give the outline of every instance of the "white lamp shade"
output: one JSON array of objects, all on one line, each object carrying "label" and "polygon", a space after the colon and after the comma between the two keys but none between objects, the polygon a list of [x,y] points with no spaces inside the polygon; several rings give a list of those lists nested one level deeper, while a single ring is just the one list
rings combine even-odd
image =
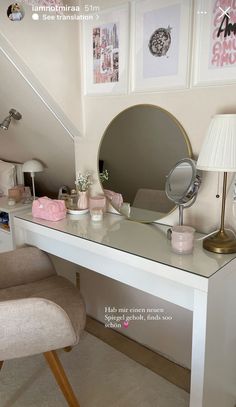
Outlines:
[{"label": "white lamp shade", "polygon": [[27,161],[23,164],[22,171],[25,172],[35,173],[36,172],[42,172],[44,169],[43,165],[37,160],[33,159],[28,161]]},{"label": "white lamp shade", "polygon": [[203,170],[209,171],[232,172],[236,172],[236,114],[221,114],[213,117],[209,127],[208,132],[202,146],[197,163],[197,168]]}]

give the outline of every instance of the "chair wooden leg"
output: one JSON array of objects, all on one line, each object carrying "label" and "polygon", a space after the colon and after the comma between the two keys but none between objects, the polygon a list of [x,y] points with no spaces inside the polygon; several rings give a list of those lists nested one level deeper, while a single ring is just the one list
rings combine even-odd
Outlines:
[{"label": "chair wooden leg", "polygon": [[55,351],[48,351],[50,352],[45,352],[44,355],[54,375],[56,380],[62,391],[67,402],[70,407],[80,407],[79,402],[78,402],[70,384],[68,380],[62,365]]},{"label": "chair wooden leg", "polygon": [[0,371],[3,365],[4,361],[0,361]]}]

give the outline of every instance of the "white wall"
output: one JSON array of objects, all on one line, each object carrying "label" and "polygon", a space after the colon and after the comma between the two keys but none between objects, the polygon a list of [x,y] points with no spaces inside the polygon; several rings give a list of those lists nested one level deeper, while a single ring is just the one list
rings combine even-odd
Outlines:
[{"label": "white wall", "polygon": [[[103,134],[110,121],[119,113],[128,107],[136,104],[147,103],[157,105],[171,112],[180,122],[185,129],[190,139],[195,157],[199,153],[203,139],[208,128],[211,116],[220,113],[236,113],[235,100],[236,84],[223,87],[212,87],[163,92],[131,94],[120,96],[111,96],[83,97],[83,105],[85,117],[85,129],[83,139],[76,141],[76,166],[79,171],[91,170],[96,175],[98,147]],[[167,311],[173,315],[173,320],[164,326],[149,323],[140,325],[135,324],[125,331],[126,334],[154,349],[168,355],[172,359],[186,366],[190,366],[191,313],[168,304],[130,288],[89,272],[82,272],[82,290],[87,302],[88,312],[102,321],[104,320],[104,306],[111,305],[117,305],[131,307],[137,305],[141,307],[154,307],[161,304]],[[198,230],[206,231],[214,230],[219,221],[220,203],[216,198],[217,176],[203,173],[203,183],[196,204],[185,213],[185,223],[196,226]],[[232,215],[232,205],[229,199],[228,210],[228,223],[235,225],[235,221]],[[96,4],[103,6],[121,3],[119,1],[114,0],[110,1],[97,1]],[[97,182],[91,190],[94,194],[99,191],[99,186]],[[171,220],[176,221],[176,214]]]},{"label": "white wall", "polygon": [[[22,115],[22,119],[19,121],[12,120],[8,130],[0,129],[0,139],[1,143],[0,152],[0,159],[19,162],[23,162],[33,158],[41,160],[45,166],[45,171],[36,175],[35,179],[36,185],[39,183],[44,194],[53,193],[57,193],[60,186],[64,184],[73,187],[75,175],[74,150],[74,140],[67,133],[45,106],[31,88],[4,55],[0,51],[0,69],[1,73],[0,90],[1,103],[0,106],[0,120],[6,117],[10,108],[16,108]],[[40,189],[36,188],[36,194]]]},{"label": "white wall", "polygon": [[[18,122],[12,121],[8,131],[0,130],[1,140],[0,158],[21,162],[33,158],[40,159],[46,167],[46,171],[37,175],[36,182],[43,184],[42,193],[46,194],[58,192],[59,187],[64,184],[74,187],[75,174],[74,153],[74,142],[73,138],[60,123],[61,119],[65,126],[71,130],[73,136],[79,136],[82,128],[82,111],[80,85],[78,24],[74,22],[45,22],[32,20],[32,8],[24,3],[25,16],[21,22],[13,22],[8,19],[6,12],[10,1],[2,0],[0,6],[1,19],[0,30],[0,71],[1,75],[0,88],[1,103],[0,108],[0,121],[6,116],[11,107],[15,108],[21,112],[22,120]],[[44,104],[38,96],[37,90],[44,100]],[[31,88],[35,88],[36,92]]]},{"label": "white wall", "polygon": [[8,19],[6,11],[10,3],[9,0],[1,0],[0,8],[1,18],[0,31],[27,65],[39,82],[43,85],[72,122],[77,126],[79,130],[82,128],[79,67],[79,42],[78,25],[76,22],[60,21],[53,22],[47,21],[32,21],[32,8],[23,2],[25,16],[21,22],[13,22]]}]

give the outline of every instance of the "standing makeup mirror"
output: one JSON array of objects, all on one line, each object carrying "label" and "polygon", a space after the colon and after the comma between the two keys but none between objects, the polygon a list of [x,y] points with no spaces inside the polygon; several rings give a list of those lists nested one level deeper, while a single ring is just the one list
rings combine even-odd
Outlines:
[{"label": "standing makeup mirror", "polygon": [[193,159],[184,158],[177,163],[171,170],[166,180],[165,190],[168,198],[177,205],[179,206],[179,224],[183,226],[183,209],[192,206],[196,199],[199,188],[201,183],[201,179],[199,173],[196,168],[196,163]]},{"label": "standing makeup mirror", "polygon": [[105,131],[101,141],[98,155],[99,165],[99,172],[107,170],[110,178],[102,184],[103,188],[121,194],[124,201],[123,205],[118,205],[111,201],[111,203],[121,214],[125,214],[128,218],[142,222],[151,222],[159,220],[175,208],[175,203],[166,197],[165,188],[166,178],[175,163],[186,157],[191,158],[192,154],[190,142],[184,129],[175,117],[167,111],[157,106],[151,105],[137,105],[124,110],[114,118]]}]

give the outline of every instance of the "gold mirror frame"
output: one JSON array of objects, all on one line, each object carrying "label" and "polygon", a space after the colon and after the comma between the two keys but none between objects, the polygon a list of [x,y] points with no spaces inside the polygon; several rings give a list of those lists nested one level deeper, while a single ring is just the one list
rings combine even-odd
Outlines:
[{"label": "gold mirror frame", "polygon": [[[123,114],[137,107],[149,107],[154,108],[161,112],[166,114],[173,122],[177,126],[183,137],[186,144],[188,155],[189,156],[185,158],[193,158],[191,143],[185,130],[178,120],[169,112],[163,108],[153,104],[136,104],[138,105],[133,105],[123,110],[116,115],[107,126],[105,129],[102,137],[99,144],[97,160],[97,167],[98,175],[100,174],[99,167],[99,163],[101,147],[105,137],[107,136],[107,132],[109,128],[114,122],[116,120]],[[122,215],[125,215],[128,219],[136,221],[143,223],[151,223],[160,220],[168,215],[176,209],[176,205],[167,213],[160,217],[159,218],[156,211],[156,213],[147,209],[147,212],[150,212],[150,217],[143,214],[142,218],[134,216],[128,216],[127,212],[122,210],[114,205],[111,200],[109,201],[112,207],[118,212]],[[98,176],[101,188],[104,190],[104,188],[100,180],[100,176]],[[115,191],[121,193],[123,191]],[[184,158],[186,157],[181,157]]]}]

